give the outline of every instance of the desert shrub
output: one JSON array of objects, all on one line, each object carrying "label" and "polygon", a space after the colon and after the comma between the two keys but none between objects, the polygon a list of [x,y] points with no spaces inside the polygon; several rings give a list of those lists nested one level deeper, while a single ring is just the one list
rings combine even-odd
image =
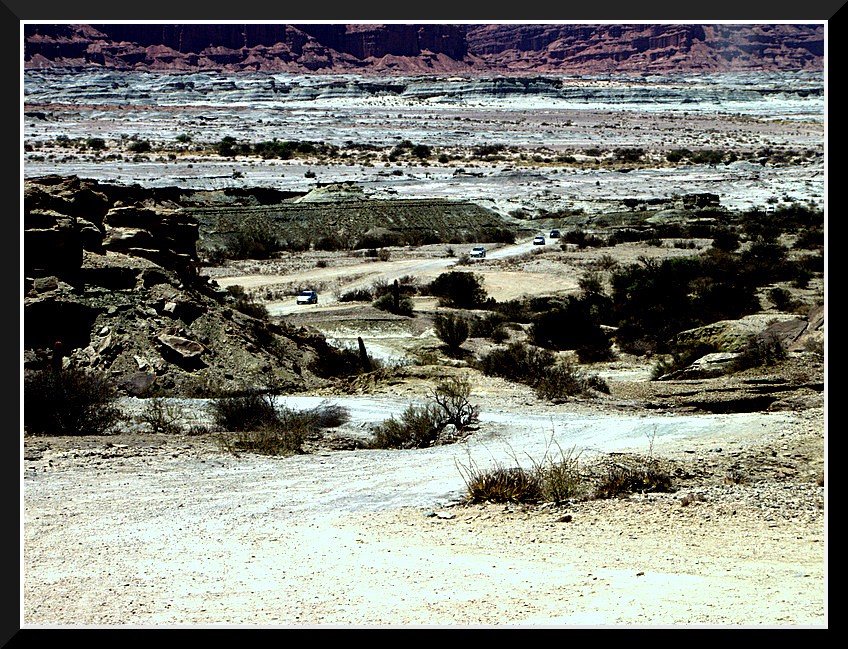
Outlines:
[{"label": "desert shrub", "polygon": [[448,313],[446,314],[437,314],[434,319],[434,326],[437,337],[446,345],[450,353],[454,354],[458,353],[462,344],[467,340],[469,333],[469,326],[466,318],[455,314]]},{"label": "desert shrub", "polygon": [[153,432],[165,434],[178,434],[182,432],[183,428],[180,423],[181,415],[181,410],[179,406],[162,397],[146,398],[142,412],[138,415],[138,420]]},{"label": "desert shrub", "polygon": [[471,403],[469,398],[472,390],[472,385],[468,379],[453,377],[439,382],[432,392],[432,399],[441,414],[440,425],[453,424],[459,431],[479,421],[479,407]]},{"label": "desert shrub", "polygon": [[24,384],[24,423],[27,433],[53,435],[105,435],[124,418],[116,404],[118,396],[115,386],[103,375],[78,368],[69,368],[64,370],[41,370],[27,373]]},{"label": "desert shrub", "polygon": [[823,247],[825,243],[824,231],[823,228],[808,228],[799,233],[797,238],[792,247],[796,249],[805,249],[814,250]]},{"label": "desert shrub", "polygon": [[538,377],[534,385],[537,396],[547,399],[561,399],[586,393],[593,389],[609,394],[609,389],[603,379],[594,375],[587,376],[577,370],[573,364],[568,362],[558,362]]},{"label": "desert shrub", "polygon": [[338,235],[323,235],[313,242],[313,247],[315,250],[326,251],[337,251],[346,249],[345,243]]},{"label": "desert shrub", "polygon": [[613,153],[615,158],[620,161],[629,162],[636,162],[642,159],[645,153],[644,149],[635,147],[633,148],[616,148]]},{"label": "desert shrub", "polygon": [[376,369],[380,366],[380,361],[369,355],[366,363],[358,351],[345,348],[339,348],[326,344],[309,364],[310,370],[319,376],[326,378],[349,376],[358,374]]},{"label": "desert shrub", "polygon": [[461,469],[466,487],[466,501],[471,502],[493,502],[534,503],[539,501],[542,497],[542,486],[537,476],[521,467],[507,467],[499,466],[486,470],[482,470],[472,465]]},{"label": "desert shrub", "polygon": [[507,336],[504,326],[506,318],[499,313],[490,313],[480,317],[474,317],[471,321],[469,331],[469,336],[479,338],[489,338],[495,342],[503,342]]},{"label": "desert shrub", "polygon": [[251,431],[273,426],[279,419],[273,396],[254,390],[250,389],[243,392],[220,396],[211,400],[208,406],[210,415],[217,426],[226,431]]},{"label": "desert shrub", "polygon": [[370,448],[397,449],[426,448],[435,444],[443,427],[442,418],[437,408],[433,404],[409,405],[397,419],[393,416],[386,420],[376,425],[373,431],[374,436],[370,444]]},{"label": "desert shrub", "polygon": [[579,374],[571,363],[561,362],[547,369],[537,380],[535,384],[535,390],[539,397],[549,399],[563,398],[579,394],[585,389]]},{"label": "desert shrub", "polygon": [[538,381],[556,361],[555,356],[551,351],[532,346],[522,342],[515,342],[510,344],[505,348],[494,349],[479,360],[479,368],[485,375],[497,376],[535,386]]},{"label": "desert shrub", "polygon": [[372,292],[368,289],[354,289],[343,294],[338,297],[338,301],[343,302],[358,301],[369,302],[373,300],[374,296]]},{"label": "desert shrub", "polygon": [[752,336],[741,348],[739,354],[734,360],[731,371],[740,371],[754,367],[773,366],[786,358],[788,353],[778,337],[772,334]]},{"label": "desert shrub", "polygon": [[651,461],[647,461],[641,466],[625,466],[618,464],[610,467],[595,487],[594,497],[601,499],[611,498],[632,493],[651,493],[656,492],[667,493],[675,491],[671,475]]},{"label": "desert shrub", "polygon": [[823,338],[808,338],[803,345],[803,349],[808,352],[814,354],[823,359],[825,355],[824,342]]},{"label": "desert shrub", "polygon": [[680,162],[683,159],[691,156],[692,152],[684,147],[679,149],[674,149],[670,151],[666,155],[667,161],[674,163]]},{"label": "desert shrub", "polygon": [[149,141],[145,140],[137,140],[129,143],[128,150],[134,153],[146,153],[151,151],[152,147]]},{"label": "desert shrub", "polygon": [[302,446],[308,431],[297,424],[292,426],[280,421],[266,424],[257,429],[218,434],[217,441],[222,450],[236,455],[240,452],[251,452],[269,456],[290,455],[302,452]]},{"label": "desert shrub", "polygon": [[580,470],[579,463],[579,453],[575,453],[575,447],[564,451],[557,443],[558,456],[551,453],[551,446],[556,443],[552,439],[547,448],[545,454],[541,460],[533,460],[533,473],[537,478],[541,488],[541,500],[561,504],[571,499],[583,496],[586,492],[586,481]]},{"label": "desert shrub", "polygon": [[733,230],[723,228],[715,231],[713,237],[712,246],[719,250],[730,252],[739,249],[740,245],[739,235]]},{"label": "desert shrub", "polygon": [[487,296],[483,284],[482,277],[474,273],[459,271],[452,271],[438,275],[428,286],[428,291],[431,295],[438,296],[440,305],[457,308],[474,308],[484,303]]},{"label": "desert shrub", "polygon": [[791,284],[794,288],[803,289],[808,287],[811,279],[813,278],[813,273],[806,268],[802,263],[796,263],[793,269],[791,279]]},{"label": "desert shrub", "polygon": [[85,144],[87,148],[94,150],[103,150],[107,148],[106,143],[104,139],[99,137],[90,137],[85,140]]},{"label": "desert shrub", "polygon": [[[223,450],[236,454],[240,452],[252,452],[267,455],[289,455],[303,452],[303,444],[309,436],[317,434],[324,429],[337,427],[349,420],[349,411],[345,407],[325,402],[314,408],[305,410],[297,410],[285,407],[277,409],[272,398],[267,395],[257,395],[261,398],[253,403],[259,403],[263,412],[261,416],[236,430],[228,428],[217,437],[218,444]],[[242,411],[239,420],[244,421],[245,417]],[[243,406],[249,401],[242,401],[239,406]]]},{"label": "desert shrub", "polygon": [[768,298],[778,310],[788,312],[793,310],[796,305],[796,301],[792,297],[791,293],[787,289],[780,287],[776,287],[768,290]]},{"label": "desert shrub", "polygon": [[664,376],[684,369],[689,366],[696,360],[710,353],[716,352],[718,349],[714,344],[702,343],[698,343],[690,346],[678,346],[674,348],[670,354],[664,355],[657,359],[652,368],[651,375],[651,380],[657,380]]},{"label": "desert shrub", "polygon": [[604,247],[608,244],[606,241],[592,234],[588,234],[579,229],[570,231],[564,234],[562,238],[563,242],[575,245],[582,249],[588,247]]},{"label": "desert shrub", "polygon": [[610,389],[608,383],[601,377],[595,374],[583,375],[583,379],[585,387],[606,394],[610,394]]},{"label": "desert shrub", "polygon": [[385,293],[372,302],[373,307],[398,315],[411,317],[414,312],[414,305],[411,299],[405,296],[395,296],[390,293]]},{"label": "desert shrub", "polygon": [[306,415],[310,417],[314,426],[322,429],[335,428],[347,423],[350,419],[349,409],[344,406],[330,403],[323,403],[312,410],[306,411]]},{"label": "desert shrub", "polygon": [[740,266],[738,257],[730,253],[712,250],[699,256],[674,258],[661,261],[641,256],[638,264],[631,264],[615,269],[610,275],[612,310],[617,326],[616,339],[622,349],[634,348],[638,345],[661,352],[675,335],[681,331],[724,319],[737,319],[743,315],[759,311],[759,306],[752,278]]},{"label": "desert shrub", "polygon": [[[584,348],[586,358],[592,356],[600,360],[610,355],[610,340],[598,321],[609,316],[611,305],[610,299],[601,294],[599,287],[597,292],[586,293],[583,297],[570,296],[534,317],[529,332],[534,343],[538,346],[556,350]],[[594,286],[587,279],[586,288],[592,290]]]}]

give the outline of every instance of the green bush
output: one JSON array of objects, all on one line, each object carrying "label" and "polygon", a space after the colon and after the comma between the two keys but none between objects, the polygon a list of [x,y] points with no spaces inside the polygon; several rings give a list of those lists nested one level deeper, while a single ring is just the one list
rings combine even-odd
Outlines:
[{"label": "green bush", "polygon": [[483,356],[479,363],[479,368],[485,375],[497,376],[535,386],[541,377],[554,365],[556,358],[551,351],[528,345],[522,342],[514,342],[503,348],[495,349]]},{"label": "green bush", "polygon": [[475,273],[459,271],[451,271],[439,275],[429,285],[428,290],[430,294],[438,297],[440,305],[457,308],[474,308],[480,306],[486,301],[487,295],[483,285],[482,277]]},{"label": "green bush", "polygon": [[449,313],[447,314],[437,314],[434,319],[434,326],[437,337],[445,344],[451,354],[457,354],[460,350],[461,345],[467,340],[469,333],[469,326],[467,321],[464,317]]},{"label": "green bush", "polygon": [[414,312],[414,305],[411,299],[405,296],[400,296],[396,297],[390,293],[385,293],[372,302],[372,306],[378,309],[386,311],[393,314],[411,317]]},{"label": "green bush", "polygon": [[376,425],[373,431],[374,436],[369,447],[384,449],[401,449],[424,448],[435,444],[443,427],[441,414],[435,406],[431,404],[421,406],[409,405],[397,420],[394,416]]},{"label": "green bush", "polygon": [[24,423],[26,432],[30,434],[61,435],[105,435],[124,418],[116,404],[118,397],[116,387],[101,374],[77,368],[69,368],[64,370],[43,370],[27,373],[24,384]]}]

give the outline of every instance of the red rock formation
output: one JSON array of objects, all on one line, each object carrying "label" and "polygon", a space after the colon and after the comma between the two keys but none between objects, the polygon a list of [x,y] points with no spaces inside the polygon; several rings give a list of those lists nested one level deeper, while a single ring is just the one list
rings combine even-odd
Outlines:
[{"label": "red rock formation", "polygon": [[761,25],[610,24],[592,25],[563,24],[545,25],[519,23],[480,25],[425,24],[350,25],[336,24],[199,24],[167,25],[142,23],[119,25],[25,25],[25,67],[68,67],[101,66],[119,69],[162,70],[257,70],[302,72],[425,73],[544,73],[589,74],[605,72],[721,71],[751,69],[823,69],[824,25],[765,24]]}]

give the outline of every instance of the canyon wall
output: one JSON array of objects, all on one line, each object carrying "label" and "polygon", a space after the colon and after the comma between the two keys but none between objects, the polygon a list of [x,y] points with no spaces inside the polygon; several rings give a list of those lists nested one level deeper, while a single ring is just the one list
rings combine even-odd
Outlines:
[{"label": "canyon wall", "polygon": [[360,73],[559,74],[652,73],[675,71],[723,72],[737,70],[822,70],[824,62],[824,25],[793,24],[596,24],[419,24],[153,24],[25,24],[24,29],[24,66],[32,68],[79,68],[95,66],[116,69],[163,71],[217,70],[226,71],[269,71],[303,73]]}]

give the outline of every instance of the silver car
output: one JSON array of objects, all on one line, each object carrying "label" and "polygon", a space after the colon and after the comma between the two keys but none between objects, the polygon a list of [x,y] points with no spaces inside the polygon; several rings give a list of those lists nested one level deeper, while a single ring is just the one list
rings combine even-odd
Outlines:
[{"label": "silver car", "polygon": [[318,300],[318,294],[313,290],[304,290],[297,296],[296,301],[297,304],[317,304]]}]

